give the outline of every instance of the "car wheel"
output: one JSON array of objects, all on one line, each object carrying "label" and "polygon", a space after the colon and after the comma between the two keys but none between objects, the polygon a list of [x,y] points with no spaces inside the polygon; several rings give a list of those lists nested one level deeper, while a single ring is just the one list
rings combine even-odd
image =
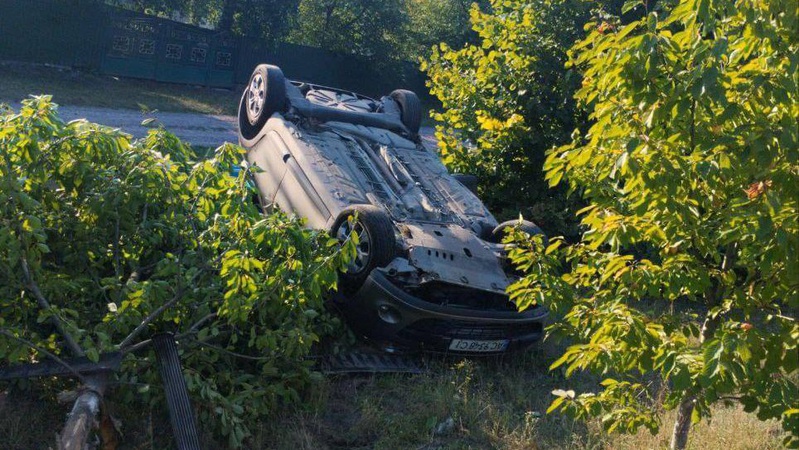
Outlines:
[{"label": "car wheel", "polygon": [[[332,227],[332,235],[342,242],[349,238],[353,231],[357,232],[359,239],[356,257],[346,272],[340,275],[340,290],[346,293],[352,293],[359,289],[368,276],[372,269],[386,265],[394,258],[396,241],[394,234],[394,228],[388,215],[380,208],[370,205],[354,205],[341,212]],[[351,224],[348,218],[357,213],[357,220]]]},{"label": "car wheel", "polygon": [[503,222],[496,226],[489,237],[489,241],[497,243],[501,243],[506,234],[515,227],[518,226],[520,230],[530,235],[530,236],[539,235],[543,236],[544,242],[546,245],[547,238],[543,230],[534,223],[527,220],[521,220],[516,219]]},{"label": "car wheel", "polygon": [[420,101],[417,95],[413,92],[408,90],[399,89],[391,92],[390,97],[398,103],[401,111],[401,120],[403,124],[411,133],[418,134],[420,127],[422,110]]},{"label": "car wheel", "polygon": [[255,68],[241,98],[238,119],[241,136],[248,140],[254,138],[260,131],[272,113],[284,111],[286,104],[286,97],[285,78],[280,68],[271,65],[261,64]]}]

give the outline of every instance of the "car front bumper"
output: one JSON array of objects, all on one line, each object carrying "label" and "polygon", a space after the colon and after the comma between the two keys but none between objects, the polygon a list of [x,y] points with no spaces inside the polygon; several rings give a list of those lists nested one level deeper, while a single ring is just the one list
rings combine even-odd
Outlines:
[{"label": "car front bumper", "polygon": [[454,339],[489,342],[507,340],[504,351],[522,350],[541,338],[548,313],[545,307],[537,306],[522,312],[479,310],[433,304],[413,296],[392,284],[380,271],[374,270],[355,294],[337,302],[353,330],[387,348],[406,348],[448,353],[467,354],[475,352],[450,350],[450,345]]}]

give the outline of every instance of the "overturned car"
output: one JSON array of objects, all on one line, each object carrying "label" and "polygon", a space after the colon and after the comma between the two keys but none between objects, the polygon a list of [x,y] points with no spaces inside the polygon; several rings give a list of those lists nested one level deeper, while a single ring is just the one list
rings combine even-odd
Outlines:
[{"label": "overturned car", "polygon": [[[278,67],[261,64],[255,69],[241,99],[238,118],[240,144],[247,149],[247,163],[259,168],[253,175],[263,208],[275,207],[306,218],[308,227],[326,230],[343,240],[354,230],[358,233],[357,257],[341,278],[337,302],[352,329],[388,349],[411,348],[460,353],[495,353],[524,348],[541,337],[547,310],[539,305],[520,312],[504,291],[514,278],[500,237],[512,223],[499,224],[467,185],[467,179],[449,174],[435,153],[425,148],[419,137],[422,109],[418,98],[411,91],[397,90],[378,100],[347,91],[305,83],[287,81]],[[542,232],[533,223],[522,224],[530,234]]]}]

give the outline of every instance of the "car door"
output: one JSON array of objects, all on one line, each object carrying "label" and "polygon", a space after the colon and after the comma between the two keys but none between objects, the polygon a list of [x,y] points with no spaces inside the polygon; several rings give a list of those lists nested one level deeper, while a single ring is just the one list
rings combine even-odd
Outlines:
[{"label": "car door", "polygon": [[[306,144],[296,140],[292,141],[292,146],[287,145],[286,141],[276,133],[273,138],[274,155],[278,155],[283,166],[283,175],[277,188],[274,198],[274,202],[279,205],[281,209],[288,213],[293,213],[305,218],[309,227],[320,229],[325,229],[331,214],[314,185],[302,168],[291,151],[300,152],[305,148]],[[286,139],[292,139],[291,132],[287,132]]]},{"label": "car door", "polygon": [[286,172],[286,165],[284,161],[284,156],[288,151],[284,142],[276,131],[270,131],[256,144],[255,148],[248,152],[247,158],[250,165],[259,167],[253,172],[253,178],[261,196],[262,202],[267,205],[274,203],[277,192]]}]

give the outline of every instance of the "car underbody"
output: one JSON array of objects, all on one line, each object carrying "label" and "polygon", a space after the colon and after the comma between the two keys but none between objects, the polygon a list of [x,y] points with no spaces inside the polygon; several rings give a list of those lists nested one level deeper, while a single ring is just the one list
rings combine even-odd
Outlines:
[{"label": "car underbody", "polygon": [[[397,91],[379,100],[344,91],[302,83],[285,82],[266,66],[258,66],[240,108],[241,144],[248,150],[247,163],[255,167],[254,180],[265,208],[274,207],[305,217],[308,227],[329,231],[343,240],[354,230],[359,233],[358,256],[348,272],[342,275],[342,288],[335,301],[354,330],[388,349],[409,348],[461,353],[495,353],[525,347],[541,337],[547,310],[538,306],[520,312],[504,291],[515,278],[507,261],[505,244],[500,242],[497,222],[476,195],[449,173],[435,153],[423,146],[418,136],[418,101],[412,93]],[[277,102],[259,89],[257,77],[286,100]],[[270,102],[278,105],[273,112],[262,106]],[[265,98],[258,110],[259,95]],[[352,215],[359,223],[353,228]]]}]

